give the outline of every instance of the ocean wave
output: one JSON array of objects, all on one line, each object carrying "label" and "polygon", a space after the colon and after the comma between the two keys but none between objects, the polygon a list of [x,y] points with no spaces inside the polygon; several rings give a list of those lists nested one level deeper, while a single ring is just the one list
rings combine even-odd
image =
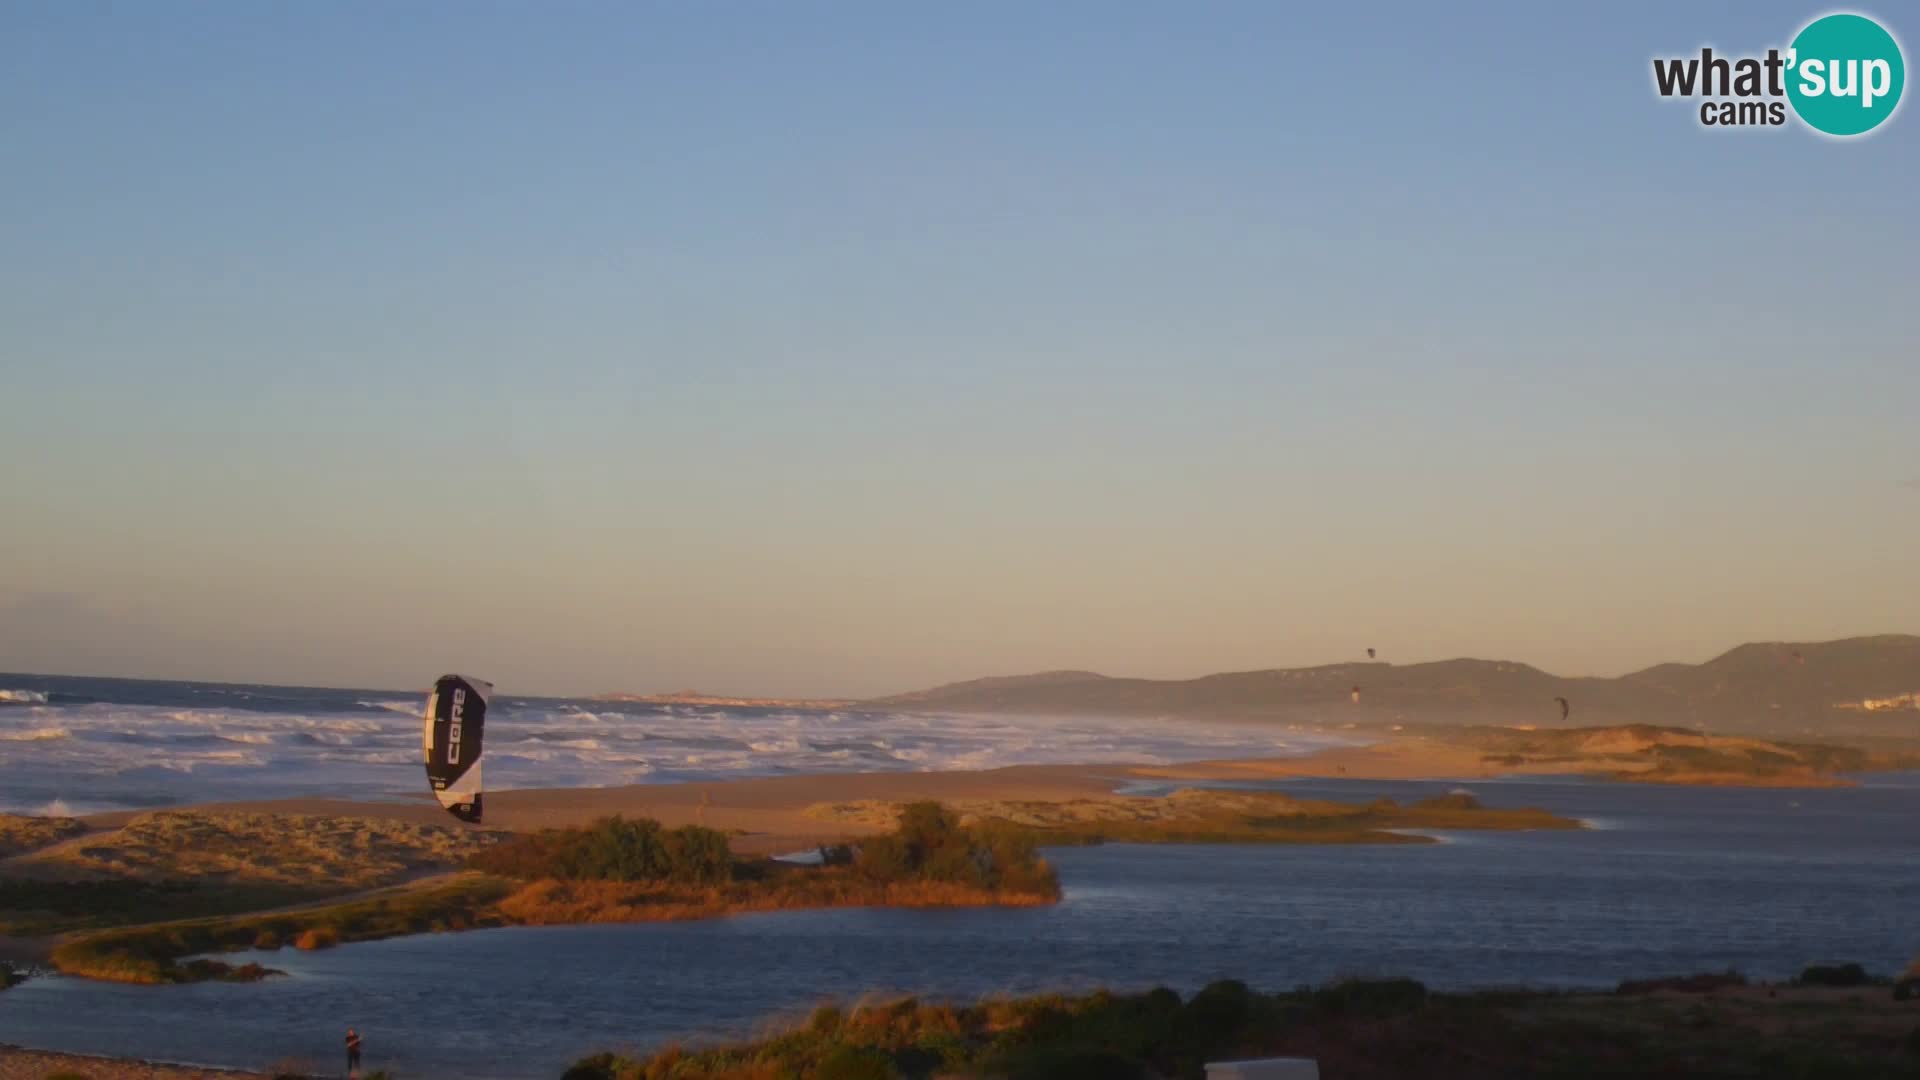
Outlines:
[{"label": "ocean wave", "polygon": [[46,692],[21,689],[0,689],[0,702],[24,704],[45,704],[49,700]]},{"label": "ocean wave", "polygon": [[[1007,765],[1114,761],[1165,762],[1312,750],[1317,740],[1290,734],[1281,744],[1272,728],[1075,718],[1026,721],[852,711],[818,714],[502,698],[487,716],[488,782],[495,789],[583,786],[870,769],[908,771],[993,768]],[[40,781],[29,808],[59,793],[98,795],[113,788],[113,805],[137,806],[282,795],[337,794],[379,798],[424,791],[417,704],[380,691],[351,691],[326,696],[304,691],[269,697],[270,707],[241,706],[234,695],[184,700],[171,685],[160,685],[151,702],[78,699],[51,692],[51,703],[13,710],[15,731],[0,722],[0,765]]]},{"label": "ocean wave", "polygon": [[594,738],[577,736],[569,738],[527,739],[508,741],[488,741],[489,753],[518,756],[536,760],[548,760],[555,756],[553,750],[600,750],[604,748],[600,740]]},{"label": "ocean wave", "polygon": [[[385,766],[406,765],[420,766],[422,759],[421,751],[417,748],[409,751],[355,752],[350,753],[331,751],[323,751],[313,756],[312,760],[357,765],[381,765]],[[493,761],[490,755],[488,761]]]},{"label": "ocean wave", "polygon": [[68,728],[61,726],[51,726],[15,731],[0,731],[0,741],[9,742],[39,742],[71,739],[72,733]]}]

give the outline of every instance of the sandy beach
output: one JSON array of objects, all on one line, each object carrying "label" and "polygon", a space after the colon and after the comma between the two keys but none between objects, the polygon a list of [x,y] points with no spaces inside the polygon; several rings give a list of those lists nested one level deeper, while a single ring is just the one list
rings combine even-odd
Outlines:
[{"label": "sandy beach", "polygon": [[[1018,766],[981,772],[951,772],[824,774],[724,781],[598,788],[542,789],[490,792],[486,796],[486,827],[517,831],[578,825],[612,814],[653,818],[669,826],[699,824],[736,833],[735,849],[746,854],[771,854],[802,850],[840,838],[879,830],[871,826],[825,822],[806,815],[805,810],[816,803],[854,800],[983,799],[1052,800],[1104,795],[1135,777],[1129,766]],[[386,803],[306,798],[207,804],[194,809],[399,819],[441,826],[451,821],[443,810],[424,797],[414,801]],[[101,828],[119,827],[142,812],[117,812],[86,817],[88,824]]]},{"label": "sandy beach", "polygon": [[[781,854],[880,830],[878,825],[825,820],[807,814],[808,807],[829,802],[939,800],[1057,801],[1103,796],[1128,783],[1144,780],[1251,780],[1299,777],[1362,779],[1473,779],[1513,773],[1578,772],[1578,765],[1531,765],[1518,769],[1489,769],[1478,752],[1410,738],[1287,757],[1194,762],[1175,765],[1029,765],[979,771],[818,774],[722,781],[593,788],[511,790],[487,793],[486,826],[514,831],[579,825],[608,814],[654,818],[669,826],[700,824],[735,833],[734,849],[744,854]],[[424,796],[414,801],[388,803],[308,798],[207,804],[196,809],[398,819],[440,825],[450,819]],[[96,828],[118,827],[138,815],[134,811],[89,816],[85,820]]]}]

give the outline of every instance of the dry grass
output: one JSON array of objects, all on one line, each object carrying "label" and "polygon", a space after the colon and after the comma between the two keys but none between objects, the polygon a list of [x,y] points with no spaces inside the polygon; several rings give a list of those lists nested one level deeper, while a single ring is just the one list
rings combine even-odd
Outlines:
[{"label": "dry grass", "polygon": [[1057,893],[991,889],[951,882],[923,881],[874,882],[844,868],[786,873],[769,880],[710,886],[645,883],[546,880],[530,883],[499,903],[497,910],[515,923],[532,926],[693,920],[741,913],[833,907],[878,906],[924,908],[983,906],[1039,906],[1056,902]]},{"label": "dry grass", "polygon": [[85,832],[88,826],[75,818],[39,817],[8,814],[0,814],[0,858],[12,857],[47,847]]},{"label": "dry grass", "polygon": [[76,937],[54,948],[51,961],[62,973],[111,981],[152,984],[227,977],[218,965],[182,964],[184,957],[287,943],[302,949],[326,948],[340,943],[503,924],[493,905],[513,889],[506,881],[472,873],[431,880],[325,906],[238,917],[189,920],[102,931]]},{"label": "dry grass", "polygon": [[[1485,830],[1581,827],[1578,822],[1533,809],[1485,809],[1470,799],[1440,798],[1402,807],[1386,801],[1362,805],[1299,799],[1277,792],[1182,788],[1164,797],[1110,796],[1057,801],[956,800],[950,805],[967,825],[1011,828],[1042,844],[1091,843],[1105,840],[1143,843],[1202,842],[1289,843],[1422,843],[1427,838],[1390,831],[1396,829],[1442,829]],[[827,821],[883,826],[897,822],[902,804],[865,800],[852,802],[813,804],[806,813]]]},{"label": "dry grass", "polygon": [[1638,724],[1613,727],[1540,730],[1473,726],[1444,736],[1451,744],[1483,750],[1483,764],[1508,767],[1571,766],[1620,781],[1707,786],[1799,787],[1852,786],[1843,773],[1911,767],[1911,755],[1896,751],[1874,752],[1844,745],[1787,742],[1732,735],[1713,736],[1693,730]]},{"label": "dry grass", "polygon": [[1662,1076],[1882,1080],[1914,1076],[1920,1049],[1912,1011],[1882,994],[1861,996],[1783,987],[1740,987],[1708,994],[1641,996],[1519,991],[1435,995],[1410,979],[1353,980],[1285,993],[1260,993],[1232,980],[1215,983],[1186,999],[1166,988],[1143,994],[1048,995],[956,1005],[910,999],[818,1008],[805,1022],[741,1044],[665,1049],[644,1060],[603,1053],[577,1062],[567,1075],[580,1080],[769,1080],[792,1077],[979,1077],[994,1080],[1062,1080],[1073,1077],[1113,1080],[1201,1076],[1203,1062],[1273,1056],[1313,1057],[1325,1076],[1359,1080],[1482,1080],[1489,1077],[1573,1078]]},{"label": "dry grass", "polygon": [[[522,838],[519,854],[498,869],[522,880],[474,871],[305,906],[229,918],[201,918],[105,930],[74,937],[52,950],[54,966],[68,974],[132,983],[169,983],[210,979],[254,979],[271,973],[254,964],[234,969],[204,954],[290,945],[303,950],[420,932],[499,926],[682,920],[745,912],[844,906],[932,907],[1046,904],[1059,899],[1059,883],[1051,868],[1017,837],[962,829],[952,814],[933,802],[910,806],[897,834],[869,839],[857,858],[818,867],[730,860],[723,835],[701,828],[664,831],[651,820],[604,819],[587,828],[549,831]],[[166,821],[167,836],[176,840],[185,833],[180,821]],[[299,826],[301,819],[264,819]]]},{"label": "dry grass", "polygon": [[490,834],[376,818],[168,811],[140,815],[123,828],[48,847],[14,862],[15,870],[46,875],[123,878],[149,881],[190,879],[200,883],[313,887],[344,891],[382,886],[427,871],[451,869],[497,837]]},{"label": "dry grass", "polygon": [[[1334,803],[1299,800],[1281,793],[1182,788],[1164,797],[1110,795],[1057,801],[973,799],[952,800],[947,803],[967,826],[993,821],[1040,829],[1095,823],[1119,822],[1151,824],[1189,822],[1224,813],[1255,814],[1266,816],[1326,815],[1350,809]],[[897,823],[902,804],[879,800],[861,800],[841,803],[816,803],[806,809],[807,816],[826,821],[888,827]]]}]

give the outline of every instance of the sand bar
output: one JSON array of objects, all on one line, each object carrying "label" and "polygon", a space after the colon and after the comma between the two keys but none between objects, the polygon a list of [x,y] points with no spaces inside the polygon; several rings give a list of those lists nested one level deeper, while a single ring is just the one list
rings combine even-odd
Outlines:
[{"label": "sand bar", "polygon": [[[826,822],[805,813],[808,807],[822,802],[940,800],[1066,800],[1103,796],[1126,784],[1143,780],[1252,780],[1300,777],[1473,779],[1493,775],[1476,752],[1415,740],[1395,740],[1370,745],[1329,748],[1310,755],[1169,765],[1024,765],[981,771],[818,774],[618,787],[511,790],[487,793],[486,826],[514,831],[577,825],[608,814],[649,817],[671,826],[696,823],[736,833],[735,849],[745,854],[784,853],[875,831],[878,827],[849,822]],[[312,798],[208,804],[194,809],[388,818],[443,825],[451,819],[423,793],[416,801],[376,802]],[[89,815],[85,820],[96,828],[118,827],[136,815],[136,811]]]}]

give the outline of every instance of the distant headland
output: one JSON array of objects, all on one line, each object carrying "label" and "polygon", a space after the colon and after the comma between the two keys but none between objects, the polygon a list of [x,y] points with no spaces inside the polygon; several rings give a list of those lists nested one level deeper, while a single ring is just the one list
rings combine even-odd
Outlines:
[{"label": "distant headland", "polygon": [[691,690],[684,690],[666,693],[644,693],[614,692],[595,695],[591,700],[611,702],[712,707],[769,708],[814,711],[832,711],[856,704],[855,699],[807,699],[750,697],[709,694]]}]

